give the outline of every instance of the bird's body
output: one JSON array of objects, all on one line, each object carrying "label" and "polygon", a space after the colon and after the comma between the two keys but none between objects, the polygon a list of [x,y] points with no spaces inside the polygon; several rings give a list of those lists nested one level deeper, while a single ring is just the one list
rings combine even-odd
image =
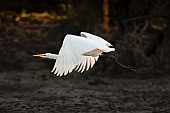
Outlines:
[{"label": "bird's body", "polygon": [[79,36],[67,34],[64,39],[63,43],[58,55],[53,54],[49,53],[36,55],[33,56],[38,56],[46,58],[55,59],[56,61],[53,68],[52,72],[58,76],[67,75],[67,74],[72,72],[75,68],[75,70],[83,72],[85,69],[86,71],[90,68],[92,68],[95,63],[98,59],[100,55],[104,52],[108,52],[115,51],[115,48],[111,48],[108,46],[112,46],[110,43],[98,36],[93,35],[89,33],[83,32],[81,32],[81,36]]},{"label": "bird's body", "polygon": [[107,53],[110,52],[115,51],[115,48],[111,48],[110,46],[113,46],[110,43],[100,37],[89,33],[84,32],[80,32],[81,36],[71,35],[69,34],[65,36],[63,43],[58,55],[50,53],[34,55],[35,56],[37,56],[52,59],[56,60],[56,61],[52,70],[52,72],[58,76],[66,75],[74,70],[82,72],[85,70],[87,71],[90,67],[91,69],[95,63],[98,59],[100,55],[102,55],[103,52]]}]

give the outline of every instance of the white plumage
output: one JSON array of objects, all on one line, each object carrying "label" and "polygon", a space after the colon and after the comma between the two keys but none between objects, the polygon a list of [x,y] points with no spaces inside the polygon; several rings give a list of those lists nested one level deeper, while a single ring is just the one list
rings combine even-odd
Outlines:
[{"label": "white plumage", "polygon": [[100,37],[89,33],[84,32],[80,32],[81,36],[71,35],[69,34],[65,36],[63,43],[58,55],[53,54],[49,53],[34,55],[32,56],[37,56],[46,58],[55,59],[56,59],[56,61],[52,70],[52,72],[58,76],[66,75],[74,70],[79,71],[77,72],[82,72],[85,70],[87,71],[88,69],[93,67],[95,63],[98,59],[100,55],[102,55],[103,52],[108,52],[115,51],[115,48],[111,48],[108,46],[112,46],[110,43]]}]

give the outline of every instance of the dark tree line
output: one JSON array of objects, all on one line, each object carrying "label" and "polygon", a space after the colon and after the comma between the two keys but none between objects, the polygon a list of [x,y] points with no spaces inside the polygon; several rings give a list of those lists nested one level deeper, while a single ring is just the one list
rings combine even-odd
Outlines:
[{"label": "dark tree line", "polygon": [[[48,37],[48,40],[56,40],[56,38],[61,39],[67,33],[79,34],[80,31],[85,31],[94,33],[98,35],[102,36],[108,40],[118,48],[117,52],[115,53],[117,57],[123,59],[127,57],[130,63],[139,68],[143,66],[147,68],[150,71],[148,67],[154,68],[155,64],[161,71],[163,69],[168,71],[169,66],[169,55],[170,35],[168,31],[169,30],[170,16],[170,5],[169,0],[92,0],[90,1],[84,0],[22,0],[0,0],[0,38],[4,38],[8,39],[11,33],[11,28],[13,33],[17,35],[23,33],[23,39],[29,34],[35,33],[35,37]],[[21,32],[17,34],[17,29],[21,30]],[[57,43],[61,45],[61,40]],[[22,16],[22,13],[26,15]],[[48,19],[52,19],[49,22]],[[32,33],[28,30],[32,30]],[[165,66],[166,63],[168,66]]]}]

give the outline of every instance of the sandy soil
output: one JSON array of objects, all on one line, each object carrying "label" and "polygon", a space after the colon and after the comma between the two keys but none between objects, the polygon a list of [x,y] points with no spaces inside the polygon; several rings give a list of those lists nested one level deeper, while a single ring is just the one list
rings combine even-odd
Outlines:
[{"label": "sandy soil", "polygon": [[50,70],[46,69],[40,70],[41,69],[32,70],[26,71],[18,72],[20,71],[6,72],[1,72],[0,75],[0,113],[170,113],[170,78],[166,76],[157,78],[138,79],[132,78],[118,78],[102,77],[97,79],[87,75],[85,76],[81,76],[73,73],[68,76],[59,78],[50,73]]}]

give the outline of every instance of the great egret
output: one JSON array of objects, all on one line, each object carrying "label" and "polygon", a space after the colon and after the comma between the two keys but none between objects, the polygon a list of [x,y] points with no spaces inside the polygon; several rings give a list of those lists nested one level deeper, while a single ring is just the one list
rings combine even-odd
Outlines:
[{"label": "great egret", "polygon": [[[101,53],[106,53],[110,52],[115,51],[115,48],[111,48],[110,46],[113,46],[110,43],[100,37],[89,33],[84,32],[80,32],[81,36],[79,36],[67,34],[64,39],[63,43],[58,55],[50,53],[40,54],[34,55],[32,56],[47,58],[56,60],[56,61],[53,68],[51,72],[52,72],[58,76],[66,75],[74,70],[75,70],[82,73],[85,69],[87,71],[88,69],[93,67],[96,61],[98,60],[99,56],[100,56],[104,55]],[[117,63],[123,67],[131,70],[134,71],[131,67],[128,67],[119,62],[114,56],[108,55],[108,57],[109,57],[115,61]]]}]

